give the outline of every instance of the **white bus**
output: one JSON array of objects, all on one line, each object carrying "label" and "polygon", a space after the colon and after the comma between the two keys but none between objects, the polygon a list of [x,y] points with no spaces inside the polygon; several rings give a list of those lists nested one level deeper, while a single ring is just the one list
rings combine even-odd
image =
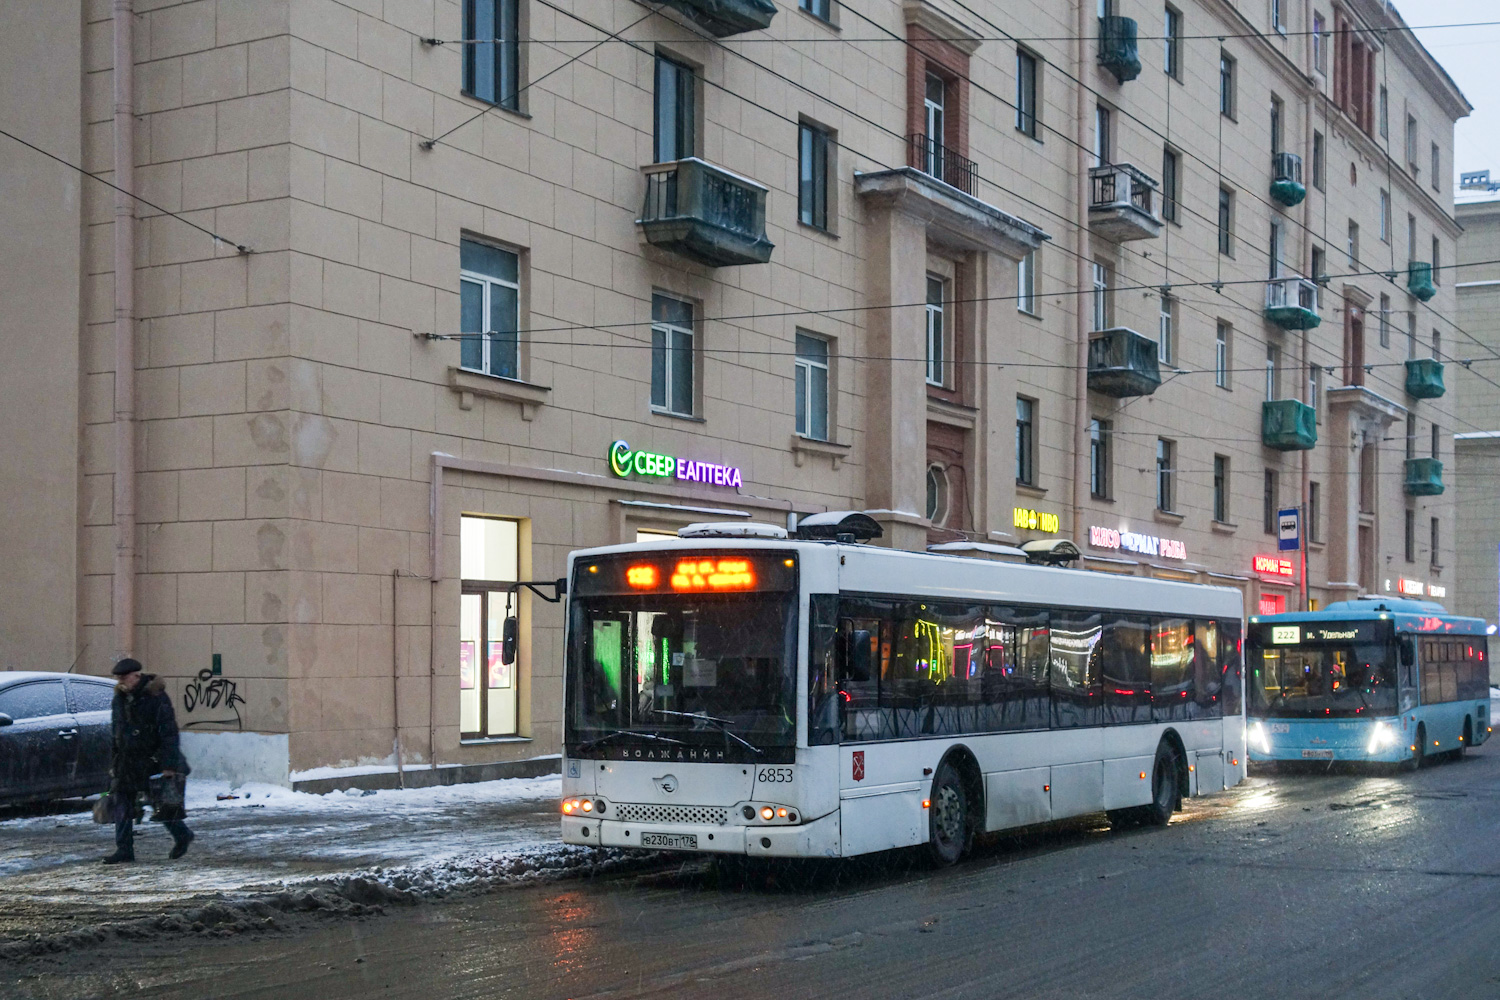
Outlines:
[{"label": "white bus", "polygon": [[765,525],[694,525],[671,539],[575,552],[569,560],[562,827],[566,843],[765,857],[840,857],[925,844],[938,864],[953,863],[977,834],[1105,811],[1113,824],[1166,823],[1185,797],[1219,791],[1242,780],[1245,763],[1241,665],[1242,601],[1239,591],[1060,568],[889,549],[856,542],[848,529],[875,523],[860,514],[824,516],[793,534]]}]

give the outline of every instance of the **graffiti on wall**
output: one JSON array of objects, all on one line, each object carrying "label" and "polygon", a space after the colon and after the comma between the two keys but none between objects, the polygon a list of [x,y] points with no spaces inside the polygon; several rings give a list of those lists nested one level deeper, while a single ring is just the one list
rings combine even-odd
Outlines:
[{"label": "graffiti on wall", "polygon": [[244,729],[239,707],[246,704],[245,699],[239,695],[235,681],[215,674],[209,668],[200,671],[184,688],[182,700],[185,718],[183,728],[202,726],[231,726],[238,730]]}]

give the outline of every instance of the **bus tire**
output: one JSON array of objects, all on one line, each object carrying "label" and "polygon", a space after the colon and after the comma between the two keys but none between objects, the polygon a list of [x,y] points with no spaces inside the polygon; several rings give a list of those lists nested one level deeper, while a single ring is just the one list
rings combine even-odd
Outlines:
[{"label": "bus tire", "polygon": [[1419,722],[1416,732],[1414,746],[1411,756],[1404,763],[1404,768],[1408,771],[1415,771],[1422,767],[1425,757],[1426,735],[1425,724]]},{"label": "bus tire", "polygon": [[945,760],[939,767],[934,777],[929,798],[929,834],[928,849],[931,860],[937,867],[946,867],[956,863],[968,850],[972,837],[968,798],[965,792],[963,779],[952,760]]},{"label": "bus tire", "polygon": [[1152,802],[1142,809],[1142,819],[1147,825],[1164,826],[1168,824],[1173,813],[1179,805],[1179,767],[1176,749],[1164,739],[1157,749],[1152,778]]}]

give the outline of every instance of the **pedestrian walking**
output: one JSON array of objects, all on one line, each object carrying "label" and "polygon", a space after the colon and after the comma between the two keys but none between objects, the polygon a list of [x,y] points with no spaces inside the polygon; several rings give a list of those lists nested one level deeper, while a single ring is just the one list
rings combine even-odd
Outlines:
[{"label": "pedestrian walking", "polygon": [[[112,759],[109,804],[115,823],[116,851],[102,860],[107,865],[134,861],[134,822],[139,816],[138,796],[149,791],[153,775],[175,783],[179,776],[184,779],[190,770],[180,751],[178,730],[172,705],[162,680],[143,671],[141,662],[126,657],[116,664],[111,672],[119,678],[112,704]],[[179,807],[172,816],[161,820],[174,841],[169,857],[176,860],[184,855],[195,836],[181,819],[182,811]],[[153,804],[153,819],[162,811],[159,804]]]}]

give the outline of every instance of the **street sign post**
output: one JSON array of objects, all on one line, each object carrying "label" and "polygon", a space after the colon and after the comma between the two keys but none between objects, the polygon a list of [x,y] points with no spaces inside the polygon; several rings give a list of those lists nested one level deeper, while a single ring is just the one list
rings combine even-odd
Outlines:
[{"label": "street sign post", "polygon": [[1295,551],[1300,549],[1300,520],[1298,508],[1286,508],[1278,511],[1278,551]]}]

